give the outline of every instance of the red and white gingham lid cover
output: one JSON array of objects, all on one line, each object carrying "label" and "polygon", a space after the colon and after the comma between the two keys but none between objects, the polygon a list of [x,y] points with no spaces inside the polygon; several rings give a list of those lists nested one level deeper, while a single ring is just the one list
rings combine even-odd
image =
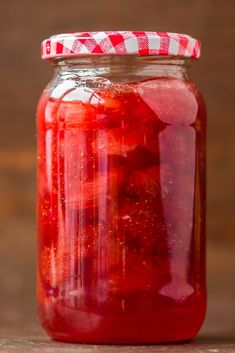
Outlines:
[{"label": "red and white gingham lid cover", "polygon": [[165,32],[115,31],[101,31],[97,32],[80,32],[54,35],[42,42],[41,51],[42,59],[48,60],[59,57],[58,58],[85,55],[148,55],[181,56],[186,57],[199,58],[200,54],[200,41],[195,39],[189,35]]}]

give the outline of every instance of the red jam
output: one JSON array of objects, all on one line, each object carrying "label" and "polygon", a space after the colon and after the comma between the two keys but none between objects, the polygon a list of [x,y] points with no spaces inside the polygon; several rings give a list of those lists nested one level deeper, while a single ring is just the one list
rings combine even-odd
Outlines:
[{"label": "red jam", "polygon": [[38,223],[39,243],[38,304],[41,321],[49,335],[57,340],[98,343],[152,343],[184,340],[193,337],[202,325],[206,309],[204,247],[205,225],[205,109],[201,96],[191,82],[175,78],[156,78],[133,83],[114,84],[105,89],[72,88],[59,99],[45,92],[40,101],[38,111]]}]

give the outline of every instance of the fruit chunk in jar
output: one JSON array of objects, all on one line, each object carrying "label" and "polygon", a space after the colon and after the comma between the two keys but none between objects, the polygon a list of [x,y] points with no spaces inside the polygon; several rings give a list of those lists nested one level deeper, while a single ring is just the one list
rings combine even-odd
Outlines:
[{"label": "fruit chunk in jar", "polygon": [[77,93],[72,90],[58,98],[43,97],[39,106],[38,120],[39,134],[39,162],[38,166],[39,190],[38,199],[39,221],[39,279],[38,292],[39,312],[46,330],[54,338],[68,341],[120,343],[168,341],[175,341],[192,337],[200,327],[205,311],[204,266],[202,258],[197,256],[197,236],[203,241],[204,237],[202,224],[204,195],[199,190],[203,184],[203,175],[196,172],[197,165],[203,165],[203,156],[198,152],[203,142],[202,132],[205,119],[200,96],[191,83],[179,79],[159,78],[128,84],[115,84],[110,88],[99,89],[83,96],[83,100],[73,100]]}]

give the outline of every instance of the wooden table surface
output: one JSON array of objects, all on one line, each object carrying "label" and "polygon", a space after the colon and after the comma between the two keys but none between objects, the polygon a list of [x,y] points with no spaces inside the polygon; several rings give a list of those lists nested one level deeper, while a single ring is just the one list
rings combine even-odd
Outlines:
[{"label": "wooden table surface", "polygon": [[144,346],[108,346],[86,345],[67,344],[56,342],[51,342],[41,337],[33,338],[20,338],[11,340],[1,339],[0,344],[0,353],[17,352],[21,353],[34,352],[54,353],[52,352],[61,353],[68,353],[72,352],[83,353],[113,353],[117,352],[122,353],[152,353],[169,352],[173,353],[176,352],[185,353],[183,352],[191,353],[195,352],[199,353],[203,352],[218,353],[230,353],[235,352],[235,341],[228,340],[224,341],[223,339],[214,340],[208,337],[202,337],[192,342],[178,345],[166,345]]},{"label": "wooden table surface", "polygon": [[215,336],[211,336],[206,334],[201,334],[195,339],[189,342],[179,344],[161,345],[134,346],[120,345],[121,346],[113,345],[98,345],[76,344],[69,344],[52,341],[43,335],[29,332],[26,337],[26,333],[20,337],[16,337],[0,338],[0,352],[3,353],[13,352],[24,353],[30,352],[57,353],[68,353],[72,352],[83,353],[113,353],[117,352],[122,353],[147,353],[145,352],[153,353],[168,352],[175,353],[173,352],[188,353],[195,352],[199,353],[203,352],[220,353],[235,353],[235,337],[219,335]]}]

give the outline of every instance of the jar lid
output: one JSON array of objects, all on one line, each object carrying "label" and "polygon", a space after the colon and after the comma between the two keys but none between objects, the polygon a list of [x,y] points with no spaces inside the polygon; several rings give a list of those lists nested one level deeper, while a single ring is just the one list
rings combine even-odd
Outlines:
[{"label": "jar lid", "polygon": [[164,32],[151,32],[129,31],[101,31],[99,32],[80,32],[54,35],[42,42],[41,49],[41,55],[42,59],[47,60],[66,57],[92,55],[148,55],[179,56],[195,58],[199,58],[201,42],[188,35],[183,34]]}]

